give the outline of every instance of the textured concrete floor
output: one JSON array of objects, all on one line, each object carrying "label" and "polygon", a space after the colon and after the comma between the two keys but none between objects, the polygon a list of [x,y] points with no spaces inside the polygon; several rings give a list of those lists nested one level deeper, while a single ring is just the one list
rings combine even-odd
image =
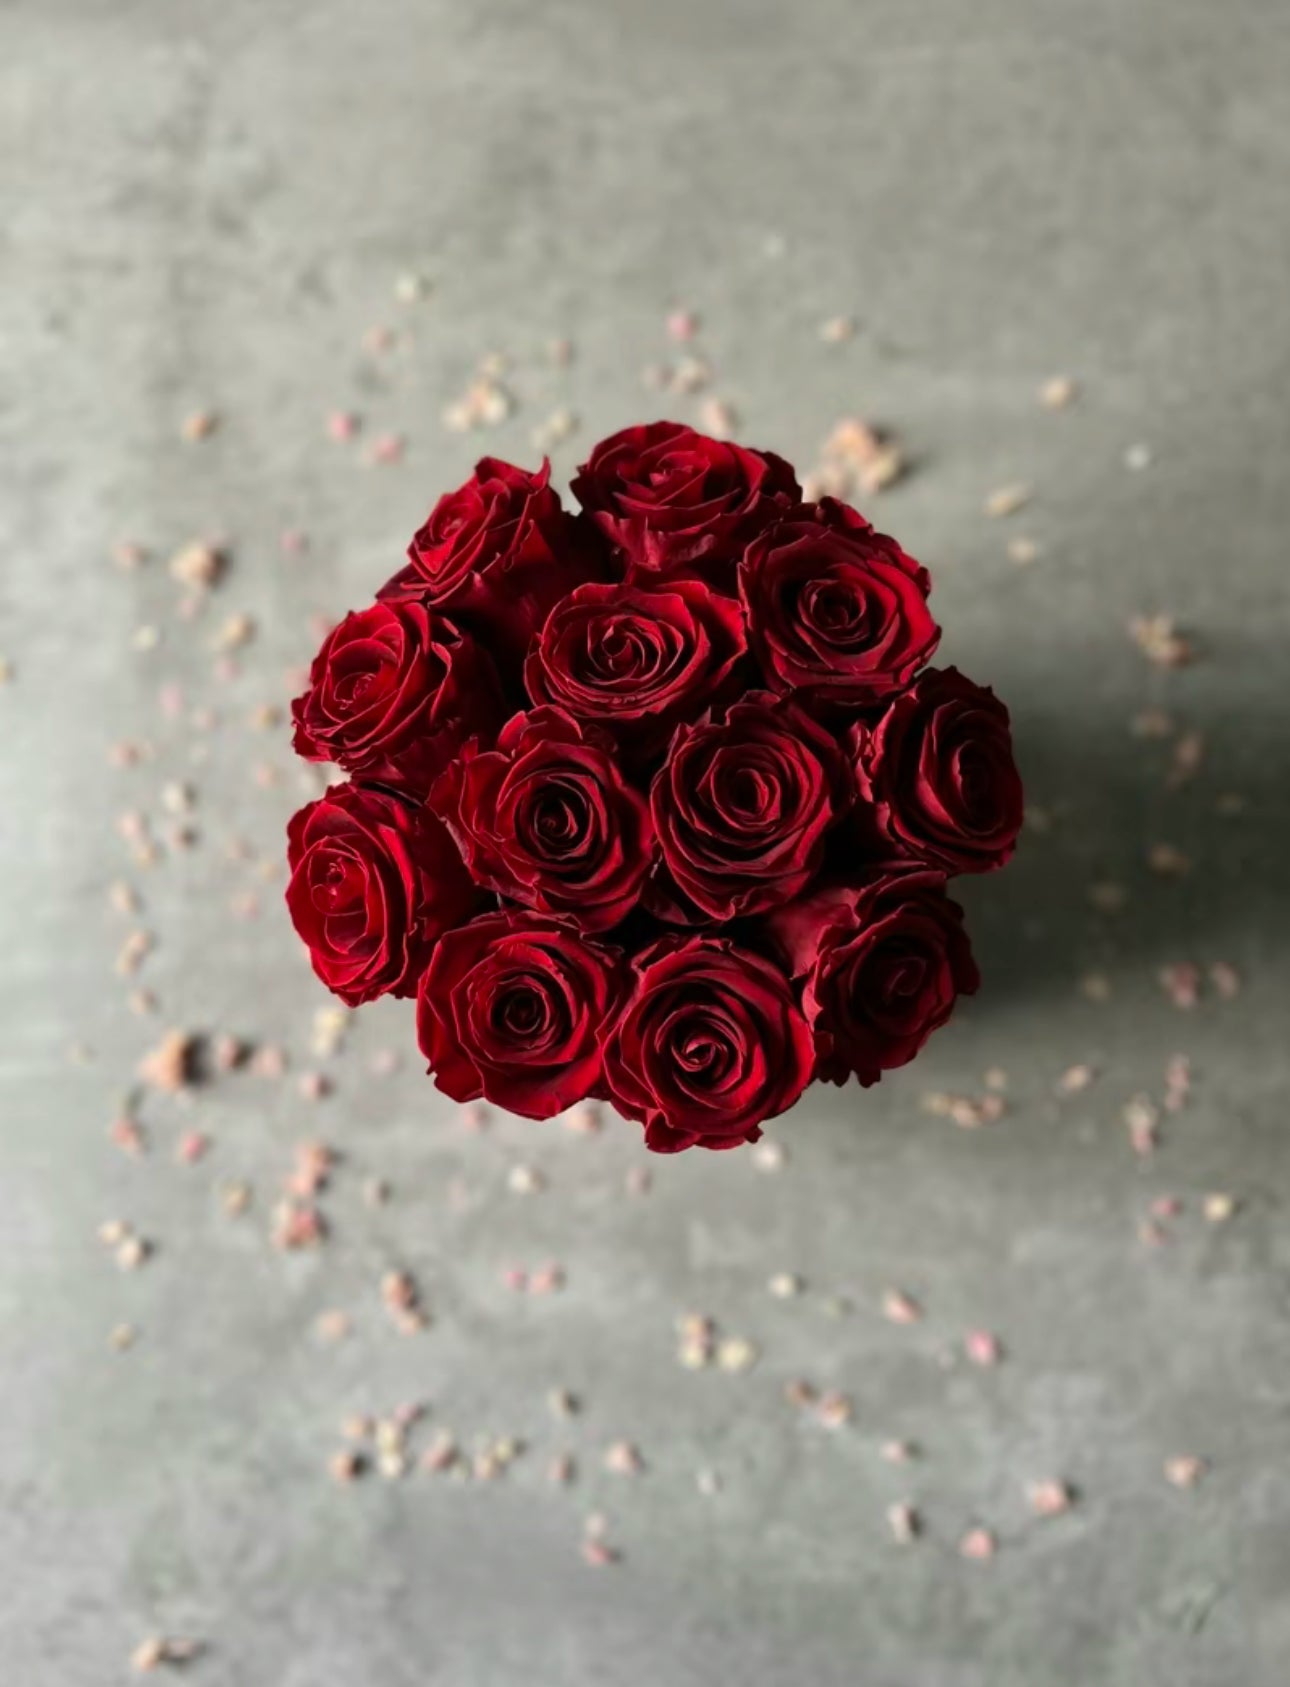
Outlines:
[{"label": "textured concrete floor", "polygon": [[[715,1681],[853,1687],[1280,1687],[1290,1675],[1290,1236],[1286,1222],[1288,694],[1290,17],[1279,0],[811,0],[786,8],[761,0],[309,0],[6,0],[0,7],[0,653],[13,667],[0,699],[0,1678],[11,1687],[101,1687],[151,1632],[207,1641],[191,1679],[226,1687],[682,1687]],[[503,1119],[471,1138],[415,1069],[371,1077],[373,1051],[412,1042],[405,1006],[359,1015],[321,1105],[246,1072],[137,1107],[153,1149],[132,1161],[107,1138],[143,1053],[169,1025],[285,1043],[301,1070],[322,1001],[260,871],[301,791],[283,734],[249,724],[311,650],[310,614],[335,615],[382,579],[427,503],[484,448],[533,460],[530,430],[562,403],[582,421],[555,461],[563,480],[586,441],[637,416],[698,407],[642,388],[671,305],[688,305],[743,435],[807,464],[838,417],[859,412],[898,430],[915,468],[875,511],[934,571],[946,653],[1011,701],[1033,800],[1047,812],[1011,871],[967,890],[986,989],[917,1066],[871,1092],[814,1093],[773,1131],[788,1161],[769,1176],[747,1155],[660,1163],[649,1195],[623,1192],[642,1151],[626,1125],[588,1139]],[[416,1399],[461,1437],[513,1435],[530,1448],[499,1482],[327,1480],[342,1416]],[[326,1248],[284,1256],[267,1241],[273,1196],[304,1137],[339,1149]],[[440,414],[490,351],[512,356],[513,420],[471,439],[445,431]],[[233,566],[204,616],[185,623],[164,558],[195,534],[227,538]],[[752,1371],[693,1375],[676,1364],[673,1319],[689,1309],[760,1346]],[[137,869],[116,820],[139,808],[165,842],[164,785],[193,783],[197,845]],[[1121,1112],[1188,1053],[1194,1088],[1150,1157],[1134,1155]],[[926,1112],[926,1090],[979,1094],[988,1067],[1007,1071],[1007,1116],[973,1132]],[[1125,631],[1131,615],[1172,613],[1199,653],[1185,671],[1151,668]],[[1157,976],[1176,961],[1235,966],[1242,993],[1178,1011]],[[414,1270],[436,1321],[415,1339],[392,1331],[376,1286],[391,1265]],[[830,1434],[783,1400],[797,1376],[854,1396],[855,1422]],[[95,1232],[120,1217],[157,1245],[144,1270],[121,1274]],[[216,674],[211,635],[239,611],[258,627],[234,678]],[[518,1298],[502,1272],[554,1258],[568,1271],[562,1294]],[[1078,1490],[1068,1516],[1036,1523],[1025,1484],[1053,1476]],[[623,1561],[596,1571],[577,1550],[595,1510]],[[983,517],[985,495],[1020,480],[1035,496],[1008,524]],[[112,971],[132,924],[157,938],[136,982]],[[888,1284],[922,1301],[924,1322],[898,1329],[877,1311]],[[921,1508],[924,1538],[895,1546],[883,1513],[902,1498]],[[1171,756],[1188,731],[1206,737],[1200,772],[1170,790]],[[601,1451],[627,1436],[648,1464],[635,1480],[603,1473]],[[964,1361],[963,1332],[982,1325],[1005,1343],[997,1369]],[[1078,402],[1048,415],[1035,390],[1058,371],[1079,380]],[[998,1534],[992,1563],[964,1562],[956,1544],[973,1524]],[[364,467],[363,439],[406,435],[402,464]],[[1165,842],[1191,858],[1185,878],[1153,876],[1145,853]],[[1164,1461],[1195,1454],[1209,1469],[1190,1491],[1165,1481]],[[565,1447],[582,1461],[575,1486],[549,1487],[546,1460]],[[553,1423],[544,1396],[561,1385],[585,1397],[578,1419]],[[1170,712],[1173,737],[1135,738],[1130,721],[1150,707]],[[349,1340],[322,1345],[315,1319],[334,1307],[353,1315]],[[245,1178],[256,1194],[244,1219],[226,1217],[219,1190]],[[354,447],[324,436],[335,407],[363,415]],[[1165,1196],[1183,1201],[1153,1247],[1139,1228]],[[184,1128],[213,1138],[200,1166],[173,1162]],[[764,1286],[773,1271],[800,1272],[806,1292],[781,1303]],[[515,1163],[545,1171],[544,1194],[509,1193]],[[134,921],[107,908],[119,877],[144,900]],[[205,406],[221,427],[193,446],[179,424]],[[820,321],[853,313],[853,341],[823,345]],[[1085,1061],[1095,1081],[1058,1101],[1058,1075]],[[1123,911],[1097,912],[1090,885],[1123,885]],[[153,554],[135,573],[109,557],[128,538]],[[393,297],[405,272],[435,283],[415,304]],[[892,1436],[923,1449],[905,1468],[880,1457]],[[1211,1191],[1239,1200],[1227,1224],[1202,1216]],[[123,771],[110,747],[133,739],[152,753]],[[1027,569],[1005,555],[1016,533],[1041,547]],[[368,1176],[389,1178],[390,1204],[364,1205]],[[126,1005],[138,984],[158,995],[151,1020]],[[545,356],[553,335],[575,344],[567,371]],[[389,351],[362,349],[373,324],[396,330]],[[308,532],[305,556],[281,554],[285,528]],[[157,708],[177,680],[182,718]]]}]

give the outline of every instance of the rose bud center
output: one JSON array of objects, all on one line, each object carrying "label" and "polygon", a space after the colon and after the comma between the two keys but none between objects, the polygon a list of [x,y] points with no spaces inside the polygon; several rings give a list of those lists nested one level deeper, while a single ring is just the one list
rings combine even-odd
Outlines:
[{"label": "rose bud center", "polygon": [[867,604],[853,588],[838,581],[822,581],[809,584],[800,603],[800,614],[806,623],[838,644],[859,642],[868,630]]}]

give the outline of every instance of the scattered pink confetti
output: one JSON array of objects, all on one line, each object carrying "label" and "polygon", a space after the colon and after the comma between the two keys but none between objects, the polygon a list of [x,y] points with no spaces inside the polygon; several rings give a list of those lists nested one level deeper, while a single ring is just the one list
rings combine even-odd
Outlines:
[{"label": "scattered pink confetti", "polygon": [[1125,1105],[1122,1116],[1130,1137],[1130,1141],[1135,1153],[1145,1156],[1153,1152],[1158,1145],[1159,1110],[1149,1097],[1138,1094]]},{"label": "scattered pink confetti", "polygon": [[991,1531],[983,1527],[975,1527],[966,1532],[959,1542],[959,1554],[967,1559],[977,1561],[987,1561],[994,1557],[997,1547],[996,1539]]},{"label": "scattered pink confetti", "polygon": [[1030,1506],[1036,1516],[1045,1519],[1054,1518],[1070,1510],[1074,1502],[1072,1490],[1067,1483],[1059,1479],[1047,1479],[1031,1483],[1027,1491]]},{"label": "scattered pink confetti", "polygon": [[618,1441],[611,1444],[606,1450],[604,1457],[604,1465],[606,1470],[613,1474],[630,1476],[638,1474],[643,1468],[643,1461],[637,1449],[632,1443],[625,1441]]},{"label": "scattered pink confetti", "polygon": [[1165,1110],[1172,1113],[1180,1112],[1189,1098],[1191,1086],[1191,1071],[1189,1058],[1185,1055],[1174,1055],[1166,1065],[1164,1105]]},{"label": "scattered pink confetti", "polygon": [[1228,963],[1219,961],[1211,964],[1209,971],[1210,980],[1217,994],[1224,1000],[1233,1000],[1240,993],[1240,978],[1236,968]]},{"label": "scattered pink confetti", "polygon": [[815,1415],[822,1426],[827,1429],[838,1429],[849,1423],[854,1415],[854,1407],[851,1398],[840,1391],[830,1389],[820,1396],[815,1408]]},{"label": "scattered pink confetti", "polygon": [[285,1074],[287,1067],[287,1059],[285,1051],[279,1046],[274,1044],[264,1044],[257,1049],[251,1060],[251,1069],[257,1076],[272,1080],[281,1079]]},{"label": "scattered pink confetti", "polygon": [[396,1326],[402,1334],[414,1334],[426,1327],[429,1320],[423,1306],[418,1288],[410,1274],[402,1269],[385,1272],[380,1283],[381,1298]]},{"label": "scattered pink confetti", "polygon": [[921,1321],[923,1315],[922,1308],[914,1299],[899,1289],[887,1289],[882,1296],[882,1314],[888,1321],[898,1325],[911,1325]]},{"label": "scattered pink confetti", "polygon": [[700,421],[703,429],[713,437],[721,440],[730,439],[736,430],[738,419],[732,406],[728,402],[715,398],[707,398],[700,408]]},{"label": "scattered pink confetti", "polygon": [[1177,629],[1172,617],[1161,614],[1153,616],[1140,616],[1132,619],[1129,628],[1132,639],[1149,662],[1164,669],[1184,666],[1193,659],[1194,652],[1189,642]]},{"label": "scattered pink confetti", "polygon": [[1185,1011],[1193,1009],[1199,1001],[1201,978],[1199,968],[1190,962],[1168,963],[1159,973],[1161,985],[1175,1007]]},{"label": "scattered pink confetti", "polygon": [[582,1104],[568,1111],[563,1117],[564,1127],[572,1133],[580,1135],[593,1135],[599,1133],[602,1128],[602,1119],[598,1108],[593,1104]]},{"label": "scattered pink confetti", "polygon": [[1151,871],[1160,877],[1169,878],[1181,878],[1191,871],[1191,859],[1182,851],[1172,844],[1161,842],[1150,846],[1147,855],[1147,862]]},{"label": "scattered pink confetti", "polygon": [[562,1266],[553,1262],[549,1262],[531,1271],[528,1278],[528,1292],[533,1295],[544,1295],[561,1290],[565,1284],[565,1272]]},{"label": "scattered pink confetti", "polygon": [[366,1469],[366,1461],[362,1453],[352,1447],[339,1450],[332,1454],[328,1461],[328,1473],[337,1484],[346,1485],[357,1479]]},{"label": "scattered pink confetti", "polygon": [[315,1206],[285,1199],[274,1208],[271,1235],[273,1246],[284,1251],[294,1251],[319,1246],[326,1238],[326,1225],[321,1213]]},{"label": "scattered pink confetti", "polygon": [[131,1117],[122,1115],[113,1123],[110,1133],[112,1142],[125,1153],[134,1157],[142,1155],[146,1150],[146,1142],[139,1124]]},{"label": "scattered pink confetti", "polygon": [[218,427],[218,419],[214,412],[207,410],[199,410],[188,414],[181,427],[182,437],[189,442],[197,442],[208,438]]},{"label": "scattered pink confetti", "polygon": [[441,1430],[435,1436],[422,1454],[420,1462],[423,1469],[431,1473],[437,1474],[449,1470],[459,1459],[459,1450],[453,1437],[447,1430]]},{"label": "scattered pink confetti", "polygon": [[211,1048],[212,1061],[217,1070],[225,1073],[233,1071],[245,1063],[249,1053],[247,1046],[238,1038],[228,1033],[222,1033],[213,1040]]},{"label": "scattered pink confetti", "polygon": [[1092,1066],[1086,1063],[1081,1063],[1068,1068],[1059,1078],[1055,1087],[1058,1095],[1066,1097],[1081,1093],[1092,1084],[1095,1075]]},{"label": "scattered pink confetti", "polygon": [[304,1198],[311,1197],[325,1188],[336,1163],[336,1155],[330,1147],[323,1143],[311,1140],[296,1144],[293,1169],[286,1182],[287,1193]]},{"label": "scattered pink confetti", "polygon": [[763,1138],[752,1147],[751,1154],[752,1164],[761,1172],[777,1172],[783,1168],[787,1159],[786,1151],[779,1142]]},{"label": "scattered pink confetti", "polygon": [[353,1330],[352,1320],[343,1309],[330,1309],[320,1314],[316,1321],[315,1328],[319,1339],[329,1345],[333,1345],[345,1339]]},{"label": "scattered pink confetti", "polygon": [[1208,1467],[1206,1460],[1194,1455],[1178,1455],[1170,1458],[1165,1462],[1164,1471],[1166,1479],[1171,1485],[1183,1489],[1189,1489],[1195,1487],[1207,1473]]},{"label": "scattered pink confetti", "polygon": [[977,1328],[968,1332],[964,1340],[964,1349],[968,1358],[973,1364],[983,1367],[994,1367],[1000,1362],[1002,1355],[1001,1345],[997,1337],[988,1331]]},{"label": "scattered pink confetti", "polygon": [[167,1665],[182,1666],[194,1660],[202,1650],[201,1642],[192,1639],[158,1636],[150,1636],[137,1645],[130,1658],[130,1667],[137,1673],[147,1673]]},{"label": "scattered pink confetti", "polygon": [[373,464],[388,465],[400,462],[405,454],[405,442],[401,436],[390,433],[385,433],[376,437],[372,442],[367,455],[367,460]]},{"label": "scattered pink confetti", "polygon": [[139,1064],[138,1071],[141,1081],[147,1085],[167,1093],[178,1093],[192,1080],[197,1041],[192,1034],[181,1030],[170,1030],[162,1040]]},{"label": "scattered pink confetti", "polygon": [[921,1527],[918,1513],[912,1504],[903,1501],[893,1503],[887,1507],[886,1516],[888,1527],[894,1540],[899,1544],[910,1544],[917,1538]]}]

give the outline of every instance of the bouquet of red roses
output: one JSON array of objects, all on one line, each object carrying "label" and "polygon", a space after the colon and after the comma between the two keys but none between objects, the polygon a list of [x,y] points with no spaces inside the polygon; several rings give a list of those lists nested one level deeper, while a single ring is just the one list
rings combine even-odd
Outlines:
[{"label": "bouquet of red roses", "polygon": [[662,422],[629,428],[598,444],[571,484],[580,511],[566,512],[548,477],[486,457],[463,487],[442,497],[410,544],[406,566],[326,637],[293,710],[296,752],[349,774],[290,821],[288,907],[320,980],[351,1006],[383,995],[416,996],[417,1036],[438,1088],[460,1102],[482,1097],[520,1115],[542,1119],[592,1097],[643,1123],[650,1149],[725,1148],[751,1141],[816,1078],[869,1085],[911,1058],[979,979],[948,877],[1000,867],[1011,855],[1024,807],[1004,705],[953,668],[927,668],[938,642],[925,570],[856,511],[830,498],[809,504],[783,459]]}]

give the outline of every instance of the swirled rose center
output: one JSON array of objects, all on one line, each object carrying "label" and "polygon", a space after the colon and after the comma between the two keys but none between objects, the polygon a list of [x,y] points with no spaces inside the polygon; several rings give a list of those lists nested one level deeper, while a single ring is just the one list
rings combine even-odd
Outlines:
[{"label": "swirled rose center", "polygon": [[727,1030],[710,1011],[693,1010],[672,1027],[671,1052],[678,1068],[690,1081],[698,1081],[698,1087],[711,1088],[719,1086],[728,1075],[735,1061],[735,1053]]},{"label": "swirled rose center", "polygon": [[700,784],[699,795],[707,818],[720,830],[762,830],[780,823],[786,809],[793,807],[787,793],[785,771],[777,757],[760,747],[724,747],[718,751],[707,776]]},{"label": "swirled rose center", "polygon": [[320,869],[311,875],[312,903],[318,911],[325,914],[334,914],[341,911],[362,897],[364,875],[360,863],[351,856],[328,852]]},{"label": "swirled rose center", "polygon": [[636,621],[617,618],[602,622],[592,629],[589,650],[589,673],[591,678],[607,684],[625,681],[639,682],[652,678],[658,672],[661,654],[657,637],[650,628]]},{"label": "swirled rose center", "polygon": [[932,961],[923,946],[900,935],[894,935],[864,952],[842,982],[848,1018],[878,1022],[893,1031],[903,1030],[921,1019]]},{"label": "swirled rose center", "polygon": [[775,785],[762,770],[754,767],[740,767],[733,770],[723,783],[722,796],[734,816],[753,821],[761,820],[773,805],[777,791]]},{"label": "swirled rose center", "polygon": [[522,810],[521,835],[529,840],[535,851],[553,860],[560,860],[585,848],[592,840],[596,831],[591,803],[584,789],[576,782],[552,781],[542,784],[528,796]]},{"label": "swirled rose center", "polygon": [[497,1058],[512,1058],[519,1053],[536,1058],[560,1046],[568,1036],[570,1021],[569,1004],[558,987],[552,988],[551,981],[538,975],[524,962],[514,961],[484,981],[477,1002],[475,1024],[481,1027],[485,1046],[490,1046]]},{"label": "swirled rose center", "polygon": [[988,757],[975,747],[969,746],[960,750],[956,760],[957,786],[965,812],[973,821],[984,822],[989,818],[993,797],[993,784]]},{"label": "swirled rose center", "polygon": [[357,709],[368,696],[376,683],[377,675],[369,669],[344,675],[339,678],[335,686],[334,695],[335,702],[340,710],[351,712]]},{"label": "swirled rose center", "polygon": [[806,626],[835,645],[849,645],[860,641],[868,630],[868,603],[852,584],[835,578],[808,583],[799,599],[799,614]]},{"label": "swirled rose center", "polygon": [[533,986],[523,986],[512,990],[500,998],[495,1005],[494,1027],[522,1041],[530,1038],[545,1026],[547,1018],[547,1004],[542,994]]},{"label": "swirled rose center", "polygon": [[686,456],[664,452],[657,460],[655,465],[648,470],[645,483],[650,489],[661,495],[660,501],[674,494],[694,478],[694,466]]},{"label": "swirled rose center", "polygon": [[926,978],[926,957],[914,950],[903,954],[890,945],[882,961],[882,994],[889,1005],[895,1005],[903,999],[917,998],[924,987]]}]

